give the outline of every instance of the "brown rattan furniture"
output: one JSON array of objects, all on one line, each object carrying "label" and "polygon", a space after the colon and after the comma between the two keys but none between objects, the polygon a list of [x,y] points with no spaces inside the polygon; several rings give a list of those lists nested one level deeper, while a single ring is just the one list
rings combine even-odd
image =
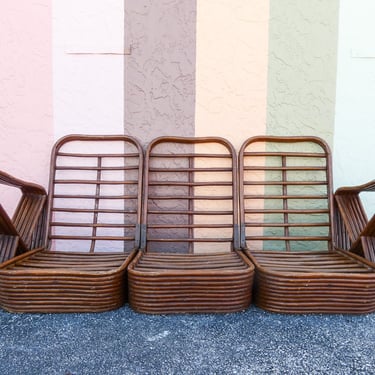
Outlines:
[{"label": "brown rattan furniture", "polygon": [[88,136],[72,135],[63,138],[56,143],[52,154],[48,206],[48,249],[37,249],[19,256],[3,264],[0,268],[0,306],[8,311],[23,312],[91,312],[115,309],[123,304],[126,298],[126,269],[139,244],[139,234],[141,191],[143,160],[142,149],[135,139],[125,136]]},{"label": "brown rattan furniture", "polygon": [[129,266],[128,274],[129,282],[129,302],[132,308],[142,313],[163,313],[232,312],[246,309],[250,304],[254,267],[244,254],[239,251],[236,154],[231,144],[220,138],[198,138],[162,137],[151,142],[147,149],[145,164],[145,185],[142,227],[142,243],[141,250]]},{"label": "brown rattan furniture", "polygon": [[375,179],[369,182],[358,186],[342,187],[335,192],[335,198],[338,209],[338,213],[341,217],[347,239],[342,246],[344,248],[363,256],[370,261],[375,263],[375,214],[369,221],[361,199],[360,194],[366,192],[375,192]]},{"label": "brown rattan furniture", "polygon": [[18,179],[0,170],[0,184],[5,185],[19,189],[21,193],[21,197],[15,210],[13,217],[11,219],[0,203],[0,263],[10,259],[31,249],[36,248],[41,246],[44,239],[43,234],[45,227],[45,218],[44,211],[47,194],[45,190],[42,186]]},{"label": "brown rattan furniture", "polygon": [[323,140],[315,137],[281,137],[261,136],[248,139],[243,145],[239,154],[241,233],[241,244],[256,267],[254,296],[255,302],[261,308],[275,312],[292,313],[366,313],[375,311],[375,269],[372,263],[352,253],[335,248],[333,241],[333,204],[331,182],[331,160],[329,148]]}]

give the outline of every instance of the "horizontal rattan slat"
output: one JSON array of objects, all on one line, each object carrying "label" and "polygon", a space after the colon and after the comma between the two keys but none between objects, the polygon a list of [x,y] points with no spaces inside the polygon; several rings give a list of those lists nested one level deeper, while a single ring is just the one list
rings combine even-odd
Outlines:
[{"label": "horizontal rattan slat", "polygon": [[42,251],[34,254],[23,260],[11,265],[8,269],[10,271],[20,271],[28,269],[45,269],[45,272],[49,272],[53,273],[55,270],[84,271],[96,271],[107,272],[121,267],[130,253],[112,253],[95,254],[67,252],[63,253],[61,252]]}]

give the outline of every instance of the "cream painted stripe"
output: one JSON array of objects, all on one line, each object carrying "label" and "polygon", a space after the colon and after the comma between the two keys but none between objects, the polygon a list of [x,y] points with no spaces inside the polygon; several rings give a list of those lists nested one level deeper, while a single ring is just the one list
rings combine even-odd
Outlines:
[{"label": "cream painted stripe", "polygon": [[[220,136],[229,140],[238,151],[245,139],[251,136],[265,133],[266,125],[266,112],[268,49],[268,33],[269,11],[268,1],[260,1],[227,0],[223,1],[211,0],[197,2],[197,24],[196,93],[195,136]],[[205,246],[204,250],[197,247],[197,251],[222,250],[216,245],[213,249],[209,249]]]},{"label": "cream painted stripe", "polygon": [[265,133],[266,119],[267,75],[268,55],[268,37],[269,1],[251,0],[247,1],[239,0],[206,0],[197,2],[196,98],[195,135],[200,136],[214,135],[224,137],[231,141],[237,150],[245,139],[251,136]]}]

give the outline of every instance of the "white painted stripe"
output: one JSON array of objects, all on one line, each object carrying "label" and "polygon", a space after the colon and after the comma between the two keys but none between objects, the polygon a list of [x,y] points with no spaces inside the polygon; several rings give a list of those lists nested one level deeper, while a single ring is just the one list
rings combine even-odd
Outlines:
[{"label": "white painted stripe", "polygon": [[124,59],[124,2],[120,0],[63,0],[53,0],[53,49],[54,71],[54,127],[55,139],[70,133],[103,134],[123,133],[124,91],[123,85]]},{"label": "white painted stripe", "polygon": [[[373,38],[375,34],[375,25],[373,18],[375,11],[375,2],[371,0],[363,0],[356,2],[349,0],[342,0],[340,6],[339,42],[338,53],[335,132],[334,139],[334,181],[336,187],[347,185],[355,185],[363,183],[375,178],[375,108],[374,104],[375,96],[375,60],[370,58],[373,54]],[[375,213],[375,194],[369,195],[367,206],[369,213]],[[352,51],[357,51],[354,56]]]}]

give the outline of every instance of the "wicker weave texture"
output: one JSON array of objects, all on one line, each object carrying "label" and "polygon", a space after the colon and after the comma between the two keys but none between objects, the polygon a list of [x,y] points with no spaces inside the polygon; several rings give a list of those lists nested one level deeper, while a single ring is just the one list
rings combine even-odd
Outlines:
[{"label": "wicker weave texture", "polygon": [[[256,267],[255,288],[255,301],[258,306],[271,311],[289,313],[365,313],[375,311],[375,266],[368,261],[351,253],[335,249],[332,238],[334,223],[331,175],[331,161],[329,148],[321,139],[314,137],[255,137],[247,140],[243,145],[239,154],[240,180],[241,244]],[[335,225],[339,229],[343,225]]]},{"label": "wicker weave texture", "polygon": [[142,251],[129,266],[129,301],[132,308],[143,313],[230,312],[239,311],[247,308],[250,304],[254,267],[241,252],[233,250],[238,248],[238,215],[236,154],[232,146],[226,141],[220,138],[196,138],[162,137],[152,141],[147,150],[145,164],[145,203],[143,209],[143,230]]},{"label": "wicker weave texture", "polygon": [[49,249],[42,249],[24,254],[4,264],[0,269],[0,305],[9,311],[28,312],[81,312],[110,310],[120,306],[126,301],[126,270],[139,245],[139,234],[143,157],[142,150],[136,139],[125,136],[88,136],[72,135],[62,139],[55,145],[52,156],[48,209],[48,233]]}]

